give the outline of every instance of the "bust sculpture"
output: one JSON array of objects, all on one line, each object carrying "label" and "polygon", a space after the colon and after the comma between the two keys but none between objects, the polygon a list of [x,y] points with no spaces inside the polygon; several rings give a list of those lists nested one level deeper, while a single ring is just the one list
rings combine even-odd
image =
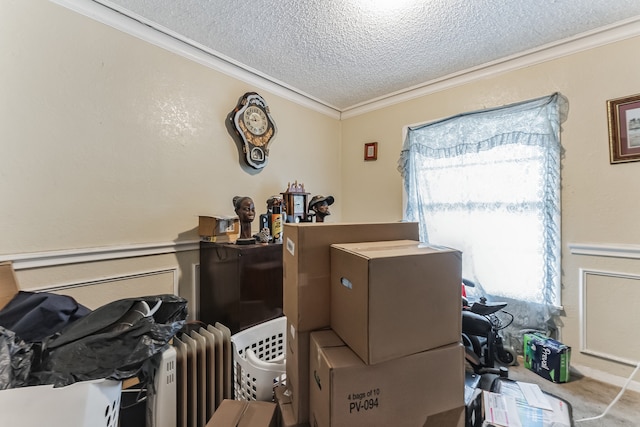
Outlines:
[{"label": "bust sculpture", "polygon": [[255,217],[255,208],[253,200],[249,197],[245,196],[235,196],[233,199],[233,203],[235,212],[238,216],[240,223],[240,239],[248,239],[252,238],[252,230],[251,232],[252,223]]},{"label": "bust sculpture", "polygon": [[329,215],[330,215],[329,206],[334,203],[334,196],[329,196],[315,195],[309,203],[309,211],[313,211],[315,219],[315,222],[324,222],[324,218]]}]

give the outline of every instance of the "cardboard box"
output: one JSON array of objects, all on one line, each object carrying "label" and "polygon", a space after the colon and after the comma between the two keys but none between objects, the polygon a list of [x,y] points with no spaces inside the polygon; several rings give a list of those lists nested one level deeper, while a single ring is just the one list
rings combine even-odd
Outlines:
[{"label": "cardboard box", "polygon": [[418,223],[397,222],[393,223],[340,223],[336,224],[322,223],[285,223],[283,233],[283,264],[284,286],[283,311],[299,332],[310,331],[329,327],[331,318],[330,307],[330,245],[336,243],[380,241],[408,239],[419,240]]},{"label": "cardboard box", "polygon": [[320,427],[389,426],[399,427],[432,426],[434,422],[425,424],[429,418],[456,409],[464,418],[464,349],[460,343],[450,345],[373,365],[367,365],[331,330],[311,332],[310,339],[310,425]]},{"label": "cardboard box", "polygon": [[568,382],[570,375],[570,360],[571,348],[560,342],[540,334],[533,333],[524,335],[523,339],[524,343],[524,367],[553,382],[560,383]]},{"label": "cardboard box", "polygon": [[206,427],[277,427],[277,405],[272,402],[235,400],[225,399],[216,410],[211,418],[206,425]]},{"label": "cardboard box", "polygon": [[199,234],[202,241],[223,243],[236,241],[239,236],[240,232],[239,218],[236,216],[199,216]]},{"label": "cardboard box", "polygon": [[279,427],[309,427],[308,422],[300,423],[296,420],[293,410],[291,399],[291,393],[286,386],[276,386],[274,390],[275,399],[279,410]]},{"label": "cardboard box", "polygon": [[289,392],[289,397],[295,421],[298,423],[308,423],[309,419],[309,344],[310,332],[299,332],[291,322],[287,320],[287,341],[286,360],[287,388]]},{"label": "cardboard box", "polygon": [[413,240],[335,244],[331,248],[331,327],[366,364],[375,364],[461,341],[461,253],[453,249],[429,246]]},{"label": "cardboard box", "polygon": [[12,261],[0,262],[0,310],[3,308],[18,294],[19,290],[17,279],[14,271]]},{"label": "cardboard box", "polygon": [[428,416],[423,426],[421,427],[465,427],[465,407],[459,407],[450,410],[434,414]]}]

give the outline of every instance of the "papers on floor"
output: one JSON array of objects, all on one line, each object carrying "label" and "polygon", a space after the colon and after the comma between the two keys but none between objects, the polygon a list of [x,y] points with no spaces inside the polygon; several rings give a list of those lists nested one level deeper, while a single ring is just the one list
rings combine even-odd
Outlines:
[{"label": "papers on floor", "polygon": [[483,396],[484,426],[519,427],[571,427],[571,422],[570,408],[565,401],[545,393],[535,384],[519,382],[502,382],[499,393],[484,391]]},{"label": "papers on floor", "polygon": [[553,410],[548,398],[542,391],[538,385],[529,383],[518,382],[519,387],[523,394],[528,405],[530,406],[547,410]]}]

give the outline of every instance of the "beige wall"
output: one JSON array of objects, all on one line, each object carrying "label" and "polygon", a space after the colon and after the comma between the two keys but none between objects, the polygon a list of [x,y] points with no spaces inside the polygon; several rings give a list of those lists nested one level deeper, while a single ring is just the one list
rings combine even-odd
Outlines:
[{"label": "beige wall", "polygon": [[[127,284],[126,296],[175,289],[195,304],[198,256],[196,227],[198,214],[232,213],[231,200],[237,193],[253,197],[260,212],[267,197],[284,190],[288,182],[299,180],[310,192],[335,195],[331,221],[394,221],[402,219],[402,182],[396,168],[402,142],[402,127],[460,113],[530,99],[559,91],[569,99],[570,111],[561,136],[566,153],[562,163],[563,251],[563,341],[572,346],[574,364],[618,377],[628,376],[630,366],[609,359],[638,357],[629,334],[638,331],[627,315],[618,318],[626,323],[616,329],[616,312],[633,308],[640,270],[637,258],[614,255],[619,248],[636,248],[640,233],[633,221],[639,209],[638,192],[640,163],[609,165],[605,100],[640,92],[637,77],[639,38],[631,39],[518,70],[493,75],[341,121],[187,59],[44,0],[2,2],[0,17],[0,131],[2,152],[0,156],[0,258],[22,258],[18,276],[23,289],[53,289],[79,296],[92,295],[91,306],[114,297],[103,286]],[[268,101],[279,129],[267,167],[258,173],[240,166],[237,150],[223,122],[243,92],[258,90]],[[378,141],[378,161],[363,161],[363,143]],[[574,245],[603,244],[600,254],[580,256]],[[103,254],[89,263],[77,254]],[[583,353],[581,334],[590,339]],[[596,300],[608,294],[617,295],[600,303]],[[45,266],[29,265],[31,257]],[[617,290],[631,291],[632,300]],[[589,353],[606,353],[603,359]]]},{"label": "beige wall", "polygon": [[[120,248],[105,258],[118,257],[133,246],[198,240],[198,215],[233,214],[232,197],[246,194],[255,200],[257,213],[264,213],[268,196],[285,191],[289,182],[303,183],[308,192],[335,195],[332,220],[341,220],[340,120],[294,103],[45,0],[2,1],[0,17],[0,132],[2,152],[0,156],[0,257],[11,258],[57,251],[51,256],[70,265],[31,269],[16,263],[21,286],[31,289],[52,286],[83,286],[90,280],[118,281],[119,275],[136,275],[176,267],[179,263],[179,292],[191,300],[195,294],[193,265],[198,263],[198,250],[181,250],[170,256],[145,255],[132,262],[110,260],[78,264],[64,258],[90,248]],[[259,172],[240,164],[237,146],[225,127],[226,116],[247,91],[258,91],[267,101],[278,127],[267,166]],[[141,287],[139,293],[149,292],[148,287]]]},{"label": "beige wall", "polygon": [[[574,364],[626,377],[630,372],[629,364],[607,361],[616,358],[634,361],[640,360],[640,344],[634,339],[640,326],[637,315],[632,322],[622,311],[633,310],[634,302],[640,300],[640,265],[637,259],[614,254],[619,249],[635,251],[640,240],[640,227],[635,226],[635,218],[640,210],[640,163],[610,165],[609,161],[606,100],[640,93],[637,73],[640,68],[640,56],[631,53],[640,50],[640,38],[634,38],[521,69],[494,75],[355,117],[343,120],[343,168],[344,220],[369,219],[393,220],[402,217],[402,181],[396,167],[402,144],[402,126],[430,121],[464,112],[536,98],[558,91],[569,99],[570,110],[561,135],[562,144],[566,152],[562,162],[562,194],[563,284],[562,301],[565,312],[563,319],[562,340],[572,346]],[[370,163],[362,160],[363,143],[377,140],[380,144],[378,161]],[[578,255],[569,245],[604,245],[601,255]],[[586,273],[582,270],[605,272],[604,276]],[[581,332],[587,337],[587,344],[581,344]],[[595,357],[590,353],[602,353],[605,357]],[[580,300],[580,287],[586,292]],[[596,298],[604,294],[611,298]]]}]

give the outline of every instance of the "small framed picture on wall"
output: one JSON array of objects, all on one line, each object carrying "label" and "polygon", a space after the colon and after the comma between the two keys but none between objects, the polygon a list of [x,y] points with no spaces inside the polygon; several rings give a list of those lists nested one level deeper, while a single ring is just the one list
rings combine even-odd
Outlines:
[{"label": "small framed picture on wall", "polygon": [[364,146],[364,160],[366,161],[377,160],[377,155],[378,143],[376,142],[372,142],[370,143],[365,143]]},{"label": "small framed picture on wall", "polygon": [[609,140],[610,163],[612,164],[636,161],[640,161],[640,94],[631,96],[609,100],[607,102],[608,118]]}]

